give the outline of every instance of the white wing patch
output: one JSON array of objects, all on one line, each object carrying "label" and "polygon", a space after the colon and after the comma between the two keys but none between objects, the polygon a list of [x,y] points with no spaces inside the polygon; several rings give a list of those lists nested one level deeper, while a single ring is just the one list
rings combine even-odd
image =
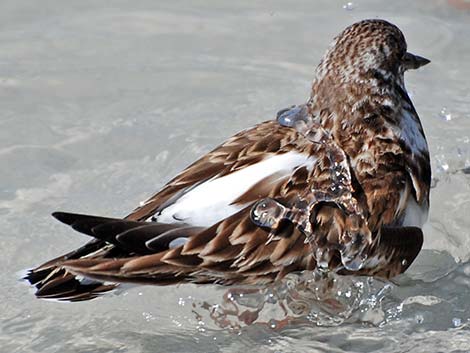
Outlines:
[{"label": "white wing patch", "polygon": [[245,205],[233,205],[232,202],[242,195],[252,186],[261,180],[273,174],[278,173],[290,174],[295,169],[300,166],[306,166],[310,169],[315,163],[316,159],[297,152],[289,152],[281,155],[276,155],[222,177],[217,177],[207,181],[199,185],[178,199],[175,203],[170,205],[154,217],[158,222],[167,223],[177,223],[182,222],[197,226],[210,226],[223,219],[228,217],[242,209]]}]

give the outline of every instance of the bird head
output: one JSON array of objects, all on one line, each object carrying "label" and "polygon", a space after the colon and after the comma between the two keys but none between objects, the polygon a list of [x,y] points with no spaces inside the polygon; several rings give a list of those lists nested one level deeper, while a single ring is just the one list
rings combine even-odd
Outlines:
[{"label": "bird head", "polygon": [[407,52],[407,44],[403,34],[398,27],[384,20],[374,19],[358,22],[348,27],[336,37],[322,59],[316,70],[312,88],[312,95],[313,105],[317,100],[320,110],[332,100],[343,104],[348,101],[355,101],[357,96],[381,94],[384,90],[392,90],[396,83],[404,90],[404,71],[411,69],[416,69],[429,63],[429,59]]},{"label": "bird head", "polygon": [[377,69],[387,75],[398,75],[409,69],[416,69],[430,62],[430,60],[407,52],[407,44],[403,34],[398,27],[384,20],[375,19],[360,21],[348,27],[336,37],[317,68],[316,73],[317,80],[321,80],[326,74],[333,74],[344,80],[355,80],[371,74],[376,74]]}]

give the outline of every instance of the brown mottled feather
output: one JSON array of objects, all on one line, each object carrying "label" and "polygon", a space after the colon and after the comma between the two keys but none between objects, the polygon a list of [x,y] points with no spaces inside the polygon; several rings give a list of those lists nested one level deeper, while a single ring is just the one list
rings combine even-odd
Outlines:
[{"label": "brown mottled feather", "polygon": [[[429,207],[430,166],[428,150],[419,118],[404,88],[403,74],[412,58],[415,69],[426,62],[406,52],[406,41],[397,27],[383,20],[365,20],[348,27],[337,37],[317,68],[308,104],[281,111],[277,120],[268,121],[237,134],[187,168],[123,220],[63,213],[55,213],[56,218],[77,230],[96,238],[78,250],[48,262],[31,271],[27,278],[38,290],[36,296],[66,300],[82,300],[91,299],[115,287],[98,282],[82,283],[75,275],[81,275],[100,281],[147,283],[165,285],[183,282],[228,284],[237,283],[254,284],[267,283],[283,277],[289,272],[314,269],[319,265],[347,274],[341,252],[357,243],[354,239],[364,239],[364,266],[355,272],[388,278],[403,272],[418,254],[422,244],[422,231],[416,227],[402,227],[407,216],[407,206],[411,201],[424,211]],[[240,206],[239,211],[207,227],[179,223],[167,224],[152,222],[158,214],[202,183],[222,177],[275,156],[293,152],[316,160],[311,166],[301,165],[288,173],[274,173],[259,180],[232,201],[232,205]],[[253,212],[266,205],[269,224],[254,222]],[[176,242],[181,238],[187,239],[184,245]]]}]

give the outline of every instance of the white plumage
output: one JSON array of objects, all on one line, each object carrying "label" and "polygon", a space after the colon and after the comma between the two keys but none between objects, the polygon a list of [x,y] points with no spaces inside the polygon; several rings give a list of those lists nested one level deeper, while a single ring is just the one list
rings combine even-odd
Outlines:
[{"label": "white plumage", "polygon": [[239,170],[222,177],[217,177],[207,181],[199,185],[182,196],[174,203],[165,208],[158,214],[154,216],[157,222],[168,223],[177,223],[181,222],[197,226],[210,226],[221,220],[226,218],[242,209],[246,205],[233,204],[234,201],[243,194],[252,186],[268,176],[275,174],[283,176],[292,174],[293,170],[301,166],[306,166],[310,169],[317,160],[306,155],[296,152],[289,152],[284,154],[272,156],[252,165]]}]

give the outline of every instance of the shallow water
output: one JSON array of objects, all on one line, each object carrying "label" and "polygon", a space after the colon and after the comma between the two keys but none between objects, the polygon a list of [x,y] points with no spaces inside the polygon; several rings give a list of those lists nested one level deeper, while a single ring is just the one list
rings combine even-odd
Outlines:
[{"label": "shallow water", "polygon": [[[0,260],[0,352],[235,352],[256,350],[264,352],[470,352],[470,143],[470,60],[470,10],[459,8],[457,0],[385,1],[298,1],[294,3],[239,1],[156,2],[150,1],[66,2],[59,1],[25,2],[3,0],[0,6],[0,246],[2,253]],[[235,132],[271,117],[281,108],[306,101],[314,68],[333,36],[357,19],[382,17],[396,23],[406,34],[410,51],[431,59],[433,64],[407,75],[407,85],[424,125],[432,153],[434,184],[429,222],[425,228],[425,249],[405,276],[387,284],[364,278],[337,278],[335,298],[311,299],[317,295],[299,285],[296,276],[260,293],[243,294],[214,286],[138,287],[86,303],[61,303],[36,300],[26,285],[17,281],[18,272],[81,245],[86,239],[50,218],[51,211],[62,210],[117,216],[126,214],[187,164]]]}]

